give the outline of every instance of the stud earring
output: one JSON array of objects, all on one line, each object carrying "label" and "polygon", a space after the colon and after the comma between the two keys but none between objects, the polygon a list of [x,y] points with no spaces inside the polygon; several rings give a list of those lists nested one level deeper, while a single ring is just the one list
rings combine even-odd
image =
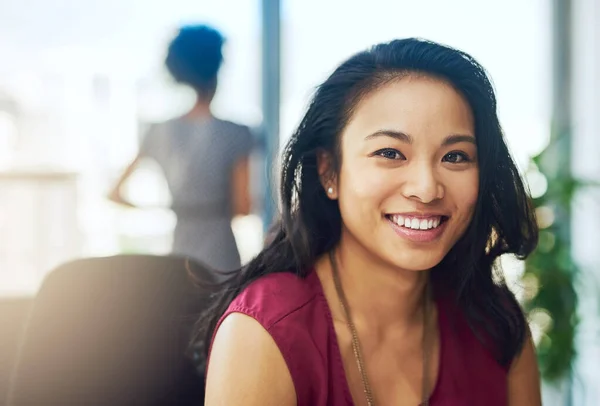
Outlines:
[{"label": "stud earring", "polygon": [[333,194],[333,189],[334,188],[330,187],[327,189],[328,194],[331,194],[329,195]]}]

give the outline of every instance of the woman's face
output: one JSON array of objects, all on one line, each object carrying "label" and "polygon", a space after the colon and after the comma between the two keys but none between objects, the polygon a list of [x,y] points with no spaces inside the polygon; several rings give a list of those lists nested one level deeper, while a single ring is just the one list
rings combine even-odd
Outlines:
[{"label": "woman's face", "polygon": [[406,270],[427,270],[438,264],[463,234],[471,221],[478,194],[478,168],[473,115],[467,101],[452,86],[440,80],[428,77],[408,76],[386,85],[364,98],[357,106],[341,137],[342,164],[336,180],[325,186],[334,188],[329,197],[338,199],[343,223],[343,241],[385,263]]}]

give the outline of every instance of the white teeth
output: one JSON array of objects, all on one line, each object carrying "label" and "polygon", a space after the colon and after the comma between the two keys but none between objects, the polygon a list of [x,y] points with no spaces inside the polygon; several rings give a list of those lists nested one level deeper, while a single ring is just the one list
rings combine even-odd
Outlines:
[{"label": "white teeth", "polygon": [[397,225],[417,230],[425,230],[437,228],[441,222],[441,217],[435,217],[427,219],[422,219],[405,217],[401,215],[393,215],[389,218]]}]

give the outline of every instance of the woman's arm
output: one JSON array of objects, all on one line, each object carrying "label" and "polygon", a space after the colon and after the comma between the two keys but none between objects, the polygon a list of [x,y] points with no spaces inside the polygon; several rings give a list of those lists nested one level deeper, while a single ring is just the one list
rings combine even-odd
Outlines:
[{"label": "woman's arm", "polygon": [[218,329],[212,346],[207,374],[205,406],[297,406],[295,389],[289,370],[282,355],[273,339],[265,329],[253,318],[239,313],[234,313],[226,317]]},{"label": "woman's arm", "polygon": [[135,207],[134,205],[125,199],[122,195],[121,189],[124,184],[135,170],[141,158],[139,154],[134,159],[127,167],[120,177],[115,185],[111,191],[108,195],[109,200],[122,205],[130,207]]},{"label": "woman's arm", "polygon": [[510,369],[508,377],[508,406],[541,406],[540,379],[539,371],[533,342],[530,334],[528,333],[524,346],[520,354],[514,360]]},{"label": "woman's arm", "polygon": [[250,214],[251,208],[250,183],[250,160],[248,156],[245,156],[237,161],[232,172],[232,192],[231,190],[233,215],[246,215]]}]

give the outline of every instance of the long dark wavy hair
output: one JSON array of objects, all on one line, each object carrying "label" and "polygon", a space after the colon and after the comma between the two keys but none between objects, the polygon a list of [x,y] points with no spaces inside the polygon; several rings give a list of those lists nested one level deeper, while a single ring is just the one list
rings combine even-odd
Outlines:
[{"label": "long dark wavy hair", "polygon": [[280,213],[263,250],[242,269],[229,277],[213,294],[213,302],[199,318],[195,340],[210,342],[219,319],[236,296],[251,283],[265,275],[280,272],[291,272],[304,279],[320,256],[334,248],[341,238],[342,220],[337,202],[327,198],[317,170],[317,154],[324,150],[332,155],[337,169],[341,163],[339,138],[361,98],[389,82],[410,74],[430,76],[448,82],[467,99],[474,116],[479,170],[479,194],[472,220],[464,234],[442,261],[430,273],[436,291],[452,295],[477,337],[494,350],[495,358],[502,365],[507,367],[522,347],[527,331],[524,316],[515,298],[508,289],[495,262],[500,255],[508,253],[524,259],[537,245],[538,231],[530,198],[506,145],[496,111],[496,100],[493,87],[483,67],[469,55],[461,51],[426,40],[410,38],[379,44],[346,60],[318,88],[298,128],[286,145],[281,162],[280,191]]}]

